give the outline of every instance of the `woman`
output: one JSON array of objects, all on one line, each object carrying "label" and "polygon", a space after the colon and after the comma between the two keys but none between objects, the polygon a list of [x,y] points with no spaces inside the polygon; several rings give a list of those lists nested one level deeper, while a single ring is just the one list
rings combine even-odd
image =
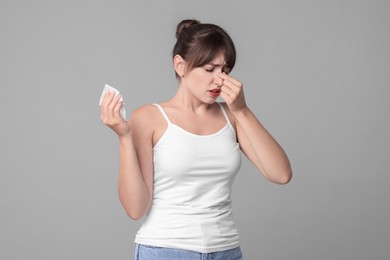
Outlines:
[{"label": "woman", "polygon": [[[195,20],[184,20],[178,24],[176,33],[177,41],[173,50],[173,64],[179,84],[176,94],[170,100],[157,104],[143,106],[133,112],[128,123],[119,114],[122,104],[121,97],[109,92],[105,95],[101,112],[101,120],[116,132],[120,142],[120,159],[119,196],[126,213],[133,219],[138,219],[146,215],[144,222],[137,234],[135,252],[136,259],[210,259],[242,259],[237,230],[232,219],[231,196],[231,189],[234,178],[241,165],[241,150],[268,180],[280,184],[286,184],[291,180],[292,172],[288,159],[283,150],[257,119],[248,107],[245,101],[242,82],[229,75],[235,64],[236,54],[234,45],[228,34],[221,27],[211,24],[202,24]],[[215,102],[220,95],[225,102],[221,103]]]}]

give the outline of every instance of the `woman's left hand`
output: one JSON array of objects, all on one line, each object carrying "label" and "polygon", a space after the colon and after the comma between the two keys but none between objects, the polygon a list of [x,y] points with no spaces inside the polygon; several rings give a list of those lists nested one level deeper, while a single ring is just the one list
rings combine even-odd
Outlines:
[{"label": "woman's left hand", "polygon": [[218,73],[218,77],[222,79],[223,81],[221,88],[221,97],[223,98],[232,113],[238,112],[246,107],[246,104],[243,89],[243,85],[241,82],[234,78],[224,73]]}]

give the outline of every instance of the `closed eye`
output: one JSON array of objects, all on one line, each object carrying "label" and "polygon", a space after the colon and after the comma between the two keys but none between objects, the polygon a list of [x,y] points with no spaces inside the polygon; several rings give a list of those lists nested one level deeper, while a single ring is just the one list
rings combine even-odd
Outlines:
[{"label": "closed eye", "polygon": [[[216,67],[210,67],[212,68],[206,67],[204,68],[206,72],[210,72],[208,73],[214,72],[215,68]],[[221,72],[223,72],[227,74],[231,73],[230,72],[230,69],[226,67],[224,67]]]}]

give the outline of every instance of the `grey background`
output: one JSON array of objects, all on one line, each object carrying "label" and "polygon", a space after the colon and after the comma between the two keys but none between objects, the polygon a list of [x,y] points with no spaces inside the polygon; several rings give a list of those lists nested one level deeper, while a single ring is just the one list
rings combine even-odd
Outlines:
[{"label": "grey background", "polygon": [[117,197],[118,143],[114,133],[100,122],[98,100],[104,84],[108,83],[122,91],[125,101],[128,112],[143,104],[163,101],[175,93],[177,85],[172,66],[170,53],[174,43],[175,26],[181,19],[192,18],[219,24],[229,32],[236,44],[238,55],[237,65],[232,74],[244,83],[247,103],[286,150],[293,166],[294,178],[288,186],[279,186],[268,182],[245,160],[234,187],[234,205],[236,221],[241,233],[242,248],[246,259],[388,259],[390,255],[389,167],[390,141],[389,137],[390,19],[388,1],[182,1],[68,1],[12,1],[0,0],[0,71],[1,75],[0,114],[1,123],[0,148],[0,259],[132,259],[133,238],[142,221],[131,221],[124,212]]}]

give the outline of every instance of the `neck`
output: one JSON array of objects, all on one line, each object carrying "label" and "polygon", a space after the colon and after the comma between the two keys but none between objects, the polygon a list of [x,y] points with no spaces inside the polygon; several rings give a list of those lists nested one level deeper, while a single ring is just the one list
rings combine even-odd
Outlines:
[{"label": "neck", "polygon": [[181,84],[180,84],[177,91],[175,95],[171,100],[172,103],[176,106],[180,107],[180,108],[189,112],[197,113],[201,113],[205,112],[214,105],[212,104],[205,103],[200,100],[196,98],[189,92],[187,88],[186,88]]}]

